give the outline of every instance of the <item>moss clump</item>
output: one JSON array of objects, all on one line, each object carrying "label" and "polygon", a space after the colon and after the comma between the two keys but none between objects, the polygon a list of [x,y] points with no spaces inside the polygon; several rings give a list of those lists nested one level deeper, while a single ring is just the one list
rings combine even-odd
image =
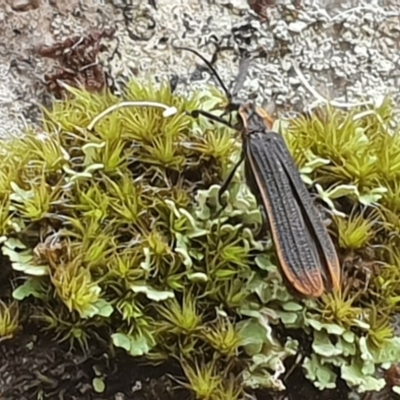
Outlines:
[{"label": "moss clump", "polygon": [[397,255],[398,239],[397,231],[400,216],[397,206],[397,189],[400,171],[400,164],[397,160],[400,150],[400,131],[394,123],[394,106],[390,99],[385,99],[381,106],[374,109],[338,110],[328,107],[313,114],[292,120],[285,125],[282,132],[307,182],[316,189],[323,201],[329,206],[334,221],[333,228],[337,241],[337,247],[343,261],[344,273],[342,292],[325,296],[315,304],[308,302],[301,316],[284,313],[287,327],[299,326],[303,329],[311,328],[313,332],[312,354],[306,358],[304,365],[307,376],[320,387],[332,387],[338,374],[348,385],[360,391],[380,390],[386,382],[378,377],[376,366],[393,362],[399,355],[400,338],[394,335],[394,318],[398,310],[398,277],[400,265]]},{"label": "moss clump", "polygon": [[0,341],[11,339],[15,336],[18,331],[20,327],[20,323],[19,318],[20,314],[19,307],[17,302],[12,302],[11,304],[7,304],[0,300]]},{"label": "moss clump", "polygon": [[[335,387],[337,375],[358,391],[378,390],[385,383],[375,375],[378,365],[390,366],[400,355],[400,338],[394,336],[391,318],[397,307],[399,265],[394,254],[396,238],[385,234],[400,226],[397,214],[384,187],[395,189],[396,170],[378,158],[386,152],[389,132],[381,126],[381,119],[389,118],[387,110],[359,118],[355,114],[332,111],[294,121],[282,132],[309,183],[314,183],[337,219],[333,227],[343,252],[350,250],[360,258],[379,268],[379,274],[371,267],[368,282],[357,276],[352,266],[344,276],[343,291],[326,296],[317,301],[295,299],[285,288],[270,245],[255,239],[253,233],[261,230],[261,212],[239,173],[227,194],[227,206],[219,216],[218,189],[239,154],[233,131],[191,118],[182,111],[200,108],[212,109],[221,98],[212,91],[198,93],[188,100],[172,94],[168,86],[154,87],[130,82],[123,99],[157,101],[178,108],[176,115],[164,117],[161,110],[151,107],[121,108],[100,120],[93,129],[86,128],[96,116],[121,100],[109,94],[95,95],[71,89],[74,96],[44,112],[43,132],[28,130],[24,138],[3,143],[0,173],[0,226],[3,254],[8,257],[16,274],[25,281],[12,292],[16,299],[31,303],[34,321],[57,340],[88,351],[101,342],[157,364],[173,359],[180,363],[184,377],[173,377],[200,399],[243,399],[247,390],[256,389],[283,390],[286,358],[302,353],[305,357],[301,364],[307,377],[320,389]],[[370,205],[378,203],[378,212],[369,212]]]},{"label": "moss clump", "polygon": [[[3,143],[0,187],[2,248],[19,277],[26,281],[14,290],[14,298],[32,303],[34,322],[55,339],[87,352],[99,342],[123,349],[133,356],[144,356],[149,362],[160,363],[171,359],[180,362],[186,377],[184,385],[200,398],[226,399],[242,398],[252,376],[253,358],[243,355],[243,346],[256,346],[256,354],[263,354],[263,387],[282,388],[280,376],[284,371],[283,359],[295,353],[293,340],[276,341],[268,323],[257,322],[260,317],[241,317],[241,307],[252,291],[251,282],[259,272],[255,259],[264,246],[253,238],[251,227],[260,225],[261,219],[257,204],[241,182],[231,189],[235,193],[221,218],[216,216],[218,185],[227,174],[239,150],[231,131],[189,118],[183,111],[198,108],[206,103],[211,107],[217,100],[211,92],[200,93],[188,100],[172,95],[168,86],[152,87],[132,82],[127,88],[124,100],[158,101],[176,107],[180,112],[164,118],[161,110],[151,107],[121,108],[101,119],[92,130],[86,128],[99,113],[122,100],[109,94],[95,95],[71,89],[74,96],[68,101],[55,103],[52,110],[44,110],[43,131],[28,130],[24,138]],[[272,359],[276,369],[266,368]]]}]

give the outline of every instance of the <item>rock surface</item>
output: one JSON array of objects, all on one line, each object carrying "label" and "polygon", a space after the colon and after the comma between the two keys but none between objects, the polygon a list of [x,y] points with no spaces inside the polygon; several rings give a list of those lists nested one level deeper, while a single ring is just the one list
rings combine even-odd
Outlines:
[{"label": "rock surface", "polygon": [[[210,75],[194,55],[176,50],[172,46],[183,45],[197,48],[210,59],[216,51],[216,43],[221,48],[215,65],[223,80],[230,84],[238,72],[239,57],[248,54],[257,57],[252,61],[241,95],[252,97],[265,104],[275,104],[279,110],[300,110],[322,98],[336,100],[341,105],[370,101],[380,102],[384,94],[392,92],[398,101],[400,47],[400,4],[398,0],[365,0],[354,6],[352,1],[326,0],[283,0],[267,1],[223,0],[205,1],[201,0],[159,1],[117,0],[110,1],[98,0],[83,1],[79,0],[7,0],[7,4],[0,7],[0,135],[17,134],[27,121],[36,121],[39,115],[37,104],[46,99],[46,88],[43,84],[43,75],[54,67],[54,61],[38,57],[37,48],[44,44],[50,44],[75,34],[82,35],[96,28],[113,27],[117,29],[116,39],[107,42],[108,50],[101,57],[101,61],[114,77],[122,80],[131,76],[175,79],[178,83],[177,90],[188,91],[210,80]],[[262,18],[254,12],[254,3],[263,4],[264,12]]]}]

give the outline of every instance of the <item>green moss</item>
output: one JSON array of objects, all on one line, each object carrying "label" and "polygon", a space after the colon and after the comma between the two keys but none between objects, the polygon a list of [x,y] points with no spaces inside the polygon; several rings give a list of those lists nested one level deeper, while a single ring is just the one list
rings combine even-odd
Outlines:
[{"label": "green moss", "polygon": [[362,214],[356,215],[352,212],[347,218],[335,217],[336,228],[339,245],[341,249],[357,250],[365,248],[375,235],[376,231],[374,228],[376,224],[376,220],[373,215],[368,216],[368,218],[364,217]]},{"label": "green moss", "polygon": [[[175,115],[164,117],[161,110],[153,107],[129,107],[119,108],[99,119],[92,129],[87,128],[98,115],[122,100],[108,94],[94,95],[71,89],[74,96],[65,103],[55,103],[52,110],[44,110],[43,132],[28,130],[22,140],[12,140],[3,144],[2,174],[0,191],[3,252],[24,281],[14,292],[15,299],[27,302],[32,295],[36,298],[32,319],[56,340],[89,351],[92,344],[102,340],[135,356],[146,356],[150,362],[162,362],[172,359],[179,360],[184,368],[188,387],[202,399],[212,393],[214,399],[243,398],[244,388],[242,375],[251,361],[238,359],[243,343],[239,322],[244,322],[238,309],[251,292],[249,284],[256,270],[255,255],[263,246],[254,240],[250,226],[259,227],[261,220],[256,203],[243,184],[238,181],[232,188],[232,198],[221,218],[216,218],[218,186],[229,171],[238,150],[234,140],[235,133],[204,121],[196,121],[182,112],[208,103],[211,108],[217,103],[213,93],[201,93],[188,100],[171,94],[167,85],[157,88],[132,82],[127,89],[124,100],[142,100],[162,102],[179,109]],[[269,355],[283,361],[290,353],[279,347],[279,353],[267,350]],[[271,375],[273,371],[263,370],[264,378]]]},{"label": "green moss", "polygon": [[[398,284],[399,264],[397,258],[399,216],[398,209],[399,145],[400,132],[393,126],[394,106],[390,99],[386,99],[378,109],[358,109],[350,111],[336,110],[329,107],[314,114],[291,121],[282,131],[293,154],[306,154],[295,158],[299,166],[306,170],[306,183],[314,186],[333,212],[339,253],[345,256],[357,253],[358,262],[351,262],[343,277],[342,292],[324,296],[318,304],[308,303],[304,320],[283,314],[283,321],[296,321],[304,329],[311,324],[314,334],[313,353],[304,364],[307,376],[319,387],[331,388],[334,369],[327,366],[340,367],[340,377],[359,391],[377,390],[386,384],[383,379],[377,379],[376,368],[383,354],[389,358],[385,361],[391,364],[398,355],[399,338],[395,336],[392,322],[398,306]],[[305,169],[309,160],[314,160],[313,168]],[[315,160],[324,160],[316,164]]]},{"label": "green moss", "polygon": [[8,304],[0,300],[0,340],[2,341],[6,340],[11,339],[16,335],[20,327],[20,323],[19,319],[20,315],[19,306],[17,302],[13,302]]},{"label": "green moss", "polygon": [[262,224],[261,212],[239,172],[226,196],[227,206],[219,216],[218,190],[238,155],[240,147],[235,132],[202,119],[192,119],[184,111],[198,108],[213,109],[222,98],[213,90],[201,92],[188,99],[172,94],[167,84],[159,87],[131,82],[122,99],[156,101],[177,108],[178,112],[167,117],[156,107],[123,107],[109,113],[87,129],[99,114],[122,100],[109,94],[95,95],[71,89],[74,97],[44,112],[42,133],[28,129],[24,138],[3,143],[0,173],[0,225],[3,253],[9,258],[16,275],[25,281],[13,291],[16,300],[29,302],[33,295],[34,319],[40,328],[53,335],[54,339],[88,351],[98,340],[154,363],[177,360],[183,368],[185,379],[178,381],[200,399],[242,399],[245,391],[260,388],[284,390],[285,359],[304,353],[302,365],[305,375],[320,389],[335,387],[337,378],[344,379],[350,387],[362,391],[379,389],[384,382],[376,377],[377,367],[399,360],[400,338],[394,336],[391,320],[398,307],[399,262],[395,251],[400,222],[396,200],[398,173],[397,158],[398,134],[388,129],[392,113],[389,101],[376,110],[339,111],[332,109],[282,124],[282,132],[306,181],[316,189],[335,214],[333,228],[341,256],[352,250],[379,267],[379,273],[372,267],[361,285],[354,285],[355,267],[344,273],[342,292],[327,295],[318,301],[300,300],[291,295],[284,285],[270,245],[254,239]]}]

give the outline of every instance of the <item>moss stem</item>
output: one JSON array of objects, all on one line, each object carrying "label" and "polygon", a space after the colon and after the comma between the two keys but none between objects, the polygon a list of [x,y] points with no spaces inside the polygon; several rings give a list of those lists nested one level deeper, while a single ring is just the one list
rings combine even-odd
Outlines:
[{"label": "moss stem", "polygon": [[149,101],[126,101],[112,106],[108,108],[96,116],[88,126],[87,129],[92,130],[97,123],[103,118],[109,114],[121,108],[130,107],[155,107],[164,109],[163,116],[166,118],[174,115],[177,111],[176,107],[171,107],[161,103]]}]

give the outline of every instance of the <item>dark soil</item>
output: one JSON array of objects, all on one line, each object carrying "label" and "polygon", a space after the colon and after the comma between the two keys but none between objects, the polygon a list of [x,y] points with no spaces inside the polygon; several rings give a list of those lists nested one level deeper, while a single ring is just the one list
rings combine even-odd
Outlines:
[{"label": "dark soil", "polygon": [[[40,338],[36,333],[26,332],[12,341],[6,341],[0,344],[0,400],[7,400],[59,399],[68,400],[115,400],[158,400],[187,399],[189,394],[179,390],[172,395],[173,388],[177,385],[167,377],[167,368],[153,368],[139,363],[131,357],[124,354],[117,354],[112,361],[104,354],[100,353],[89,357],[82,354],[69,352],[65,348],[44,337]],[[92,381],[96,376],[96,371],[100,371],[106,385],[105,391],[99,395],[93,390]],[[180,375],[174,366],[168,366],[168,373]]]},{"label": "dark soil", "polygon": [[[58,399],[69,400],[188,400],[192,398],[190,393],[178,387],[176,383],[168,377],[170,373],[181,378],[182,373],[176,365],[170,364],[159,367],[151,367],[127,355],[123,352],[118,352],[112,360],[102,351],[90,356],[70,352],[65,346],[61,346],[40,334],[32,330],[23,332],[13,340],[0,343],[0,400],[54,400]],[[315,389],[312,384],[304,380],[300,371],[294,371],[286,385],[290,389],[288,393],[283,394],[257,393],[257,399],[262,400],[339,400],[348,398],[346,389],[340,386],[338,390],[321,392]],[[94,391],[92,382],[99,370],[106,385],[105,391],[100,394]]]}]

